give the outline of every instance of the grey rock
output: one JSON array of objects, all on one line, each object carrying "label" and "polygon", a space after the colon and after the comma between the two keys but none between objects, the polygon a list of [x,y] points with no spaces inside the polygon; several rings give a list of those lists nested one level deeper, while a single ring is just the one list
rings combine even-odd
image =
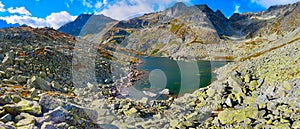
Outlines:
[{"label": "grey rock", "polygon": [[206,90],[208,96],[211,97],[215,95],[216,91],[215,89],[211,87],[212,88],[208,88],[207,92]]},{"label": "grey rock", "polygon": [[8,114],[4,115],[4,116],[0,118],[0,121],[5,122],[5,123],[12,120],[12,116],[9,114]]},{"label": "grey rock", "polygon": [[148,98],[146,97],[144,97],[140,100],[139,101],[140,103],[145,105],[146,104],[148,103]]},{"label": "grey rock", "polygon": [[52,86],[55,90],[62,91],[63,93],[64,90],[61,85],[57,82],[56,81],[52,81],[51,84],[51,88]]},{"label": "grey rock", "polygon": [[28,126],[29,125],[30,126],[35,124],[35,119],[34,119],[30,117],[23,119],[17,122],[16,125],[17,127],[21,127],[22,129],[22,126]]},{"label": "grey rock", "polygon": [[65,122],[61,122],[63,123],[55,124],[55,126],[56,128],[61,129],[65,129],[69,127],[69,125]]},{"label": "grey rock", "polygon": [[3,106],[3,107],[8,113],[13,114],[18,114],[22,112],[31,113],[29,114],[36,115],[40,115],[42,113],[41,108],[41,106],[35,101],[31,101],[23,99],[21,101],[15,104],[8,104]]},{"label": "grey rock", "polygon": [[17,121],[17,122],[23,119],[31,119],[35,120],[35,116],[33,116],[28,113],[21,113],[15,117],[15,121]]},{"label": "grey rock", "polygon": [[41,76],[39,77],[45,78],[47,76],[46,72],[42,71],[40,71],[39,75]]},{"label": "grey rock", "polygon": [[257,97],[255,101],[255,103],[259,104],[267,101],[267,96],[265,95],[261,95]]},{"label": "grey rock", "polygon": [[229,107],[232,107],[233,106],[232,101],[229,97],[228,97],[225,102]]},{"label": "grey rock", "polygon": [[14,80],[8,79],[3,79],[3,82],[6,84],[17,84],[18,82]]},{"label": "grey rock", "polygon": [[11,95],[11,97],[14,103],[17,103],[21,101],[22,99],[23,98],[18,95]]},{"label": "grey rock", "polygon": [[[66,110],[70,113],[84,119],[93,121],[98,119],[98,112],[90,108],[85,107],[61,100],[62,99],[55,98],[46,94],[43,94],[40,99],[39,104],[42,105],[44,111],[45,110],[53,110],[60,106]],[[60,111],[59,111],[56,113],[64,113]]]},{"label": "grey rock", "polygon": [[3,124],[0,123],[0,128],[3,129],[15,129],[15,127],[11,125],[7,125]]},{"label": "grey rock", "polygon": [[257,84],[258,87],[262,86],[263,82],[264,84],[264,79],[259,79],[258,82],[258,86]]},{"label": "grey rock", "polygon": [[41,129],[57,129],[52,122],[44,122],[41,127]]},{"label": "grey rock", "polygon": [[32,87],[43,90],[48,90],[46,91],[51,90],[51,86],[48,84],[50,83],[45,80],[39,77],[35,76],[33,76],[30,80],[29,84],[27,85],[30,85]]},{"label": "grey rock", "polygon": [[3,81],[7,84],[15,84],[20,83],[18,84],[22,83],[26,83],[28,81],[26,80],[30,78],[29,77],[20,75],[16,76],[14,76],[9,79]]},{"label": "grey rock", "polygon": [[160,90],[159,94],[168,95],[169,95],[170,91],[169,93],[169,89],[165,89],[161,91]]},{"label": "grey rock", "polygon": [[293,122],[292,127],[292,128],[296,128],[294,129],[298,128],[296,129],[300,128],[300,120]]},{"label": "grey rock", "polygon": [[5,53],[5,56],[3,60],[2,59],[2,64],[13,64],[13,58],[14,58],[12,53],[8,52],[9,53]]},{"label": "grey rock", "polygon": [[3,95],[1,96],[0,97],[0,105],[11,104],[13,103],[13,101],[11,97],[12,96],[7,95]]},{"label": "grey rock", "polygon": [[56,123],[60,123],[66,121],[66,118],[68,114],[68,111],[61,107],[57,107],[56,109],[52,110],[47,113],[44,114],[44,118],[43,122],[50,122],[50,121],[54,123],[54,124]]}]

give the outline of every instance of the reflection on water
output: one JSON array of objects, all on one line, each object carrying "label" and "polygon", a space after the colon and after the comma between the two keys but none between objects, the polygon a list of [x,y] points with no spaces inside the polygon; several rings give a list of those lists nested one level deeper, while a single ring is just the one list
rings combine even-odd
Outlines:
[{"label": "reflection on water", "polygon": [[170,60],[169,58],[157,57],[147,57],[142,59],[143,63],[137,69],[146,71],[145,76],[141,80],[137,81],[135,85],[136,89],[140,90],[140,91],[144,90],[148,90],[152,92],[156,93],[164,89],[169,89],[171,94],[178,95],[192,92],[199,88],[204,87],[208,85],[213,81],[214,75],[212,72],[215,68],[221,67],[227,63],[227,61],[205,61],[203,60],[191,62],[178,61]]}]

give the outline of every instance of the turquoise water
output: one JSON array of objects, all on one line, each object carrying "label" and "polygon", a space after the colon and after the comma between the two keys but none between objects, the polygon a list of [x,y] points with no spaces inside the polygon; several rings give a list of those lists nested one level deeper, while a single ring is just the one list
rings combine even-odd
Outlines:
[{"label": "turquoise water", "polygon": [[208,86],[214,79],[215,75],[212,72],[214,69],[222,66],[228,63],[228,61],[207,61],[203,60],[191,62],[177,61],[172,60],[168,58],[160,57],[146,57],[140,59],[144,62],[136,69],[142,70],[146,73],[141,80],[137,81],[135,84],[136,89],[141,90],[147,90],[156,93],[166,88],[170,90],[170,95],[180,95],[186,93],[190,93],[202,87]]}]

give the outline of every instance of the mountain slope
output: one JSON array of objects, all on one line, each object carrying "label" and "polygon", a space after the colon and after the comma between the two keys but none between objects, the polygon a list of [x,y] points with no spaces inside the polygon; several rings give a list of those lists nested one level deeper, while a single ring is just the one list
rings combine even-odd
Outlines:
[{"label": "mountain slope", "polygon": [[265,11],[254,13],[235,14],[230,17],[230,25],[236,30],[241,32],[241,33],[249,38],[261,35],[261,36],[276,33],[280,35],[284,34],[285,32],[289,32],[299,27],[300,22],[300,18],[299,14],[300,10],[300,2],[297,2],[297,3],[285,5],[276,6],[272,6],[268,9]]},{"label": "mountain slope", "polygon": [[107,23],[113,22],[116,21],[112,19],[103,15],[98,15],[84,14],[80,14],[75,20],[75,21],[68,23],[59,28],[58,30],[62,32],[70,34],[74,36],[83,36],[87,34],[92,34],[99,33]]},{"label": "mountain slope", "polygon": [[[125,21],[121,21],[116,24],[111,28],[106,28],[108,32],[101,36],[101,39],[95,39],[95,37],[99,37],[99,35],[89,37],[86,39],[95,42],[99,42],[113,48],[123,48],[138,53],[142,53],[145,55],[170,56],[176,56],[176,52],[179,56],[184,49],[192,44],[199,44],[208,44],[219,43],[220,39],[219,34],[214,25],[209,18],[207,13],[202,10],[196,6],[189,7],[182,3],[178,3],[162,12],[146,14],[142,16]],[[200,55],[196,49],[186,56],[193,58]],[[211,12],[211,15],[219,15],[221,14],[215,14],[215,12]],[[213,17],[216,19],[219,17]]]}]

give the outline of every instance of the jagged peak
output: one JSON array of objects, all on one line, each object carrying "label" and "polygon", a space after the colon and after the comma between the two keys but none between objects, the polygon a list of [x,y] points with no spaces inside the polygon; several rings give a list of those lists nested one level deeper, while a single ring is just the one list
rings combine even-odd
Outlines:
[{"label": "jagged peak", "polygon": [[194,5],[202,11],[207,12],[213,12],[213,10],[206,4],[201,4],[197,5]]},{"label": "jagged peak", "polygon": [[181,8],[188,7],[182,2],[177,2],[177,4],[176,2],[172,8]]},{"label": "jagged peak", "polygon": [[164,11],[162,12],[166,13],[166,15],[173,17],[174,17],[184,14],[188,12],[190,12],[190,10],[188,6],[187,6],[182,2],[178,2],[171,7]]},{"label": "jagged peak", "polygon": [[217,16],[223,17],[227,19],[223,13],[218,9],[217,9],[215,13],[216,13]]},{"label": "jagged peak", "polygon": [[179,2],[175,3],[172,7],[168,8],[174,11],[178,11],[188,8],[183,2]]}]

